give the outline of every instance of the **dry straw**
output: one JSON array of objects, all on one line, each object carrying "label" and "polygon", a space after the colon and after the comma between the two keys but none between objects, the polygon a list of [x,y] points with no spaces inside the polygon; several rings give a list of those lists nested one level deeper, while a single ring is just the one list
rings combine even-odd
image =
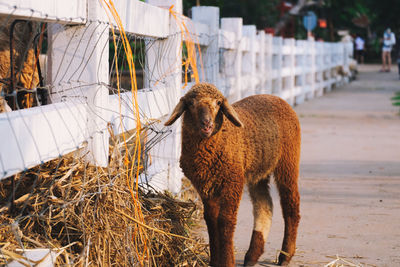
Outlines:
[{"label": "dry straw", "polygon": [[332,261],[325,265],[323,266],[326,267],[358,267],[362,267],[364,266],[360,264],[356,264],[349,261],[343,258],[336,255],[336,258]]},{"label": "dry straw", "polygon": [[[112,166],[106,169],[89,166],[75,156],[52,161],[28,171],[17,178],[19,185],[15,194],[15,207],[11,211],[7,201],[0,202],[0,265],[22,257],[18,249],[49,248],[61,252],[56,265],[89,266],[204,266],[208,248],[201,239],[193,237],[191,230],[200,212],[193,201],[185,201],[179,200],[166,193],[155,193],[138,187],[135,197],[139,202],[132,202],[131,191],[127,188],[124,175],[131,170],[124,167]],[[12,192],[11,179],[5,179],[0,184],[1,199],[7,199]],[[135,205],[139,205],[143,216],[137,217]],[[138,237],[140,231],[143,239]]]}]

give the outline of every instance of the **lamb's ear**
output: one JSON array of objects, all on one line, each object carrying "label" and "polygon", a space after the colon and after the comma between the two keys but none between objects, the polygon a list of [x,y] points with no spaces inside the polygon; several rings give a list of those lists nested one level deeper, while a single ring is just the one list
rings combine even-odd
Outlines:
[{"label": "lamb's ear", "polygon": [[221,105],[222,111],[225,116],[236,126],[238,127],[242,127],[243,125],[243,124],[240,120],[236,112],[226,99],[225,98]]},{"label": "lamb's ear", "polygon": [[165,126],[169,126],[173,124],[183,113],[185,110],[185,104],[183,98],[181,98],[179,102],[174,109],[170,117],[164,124]]}]

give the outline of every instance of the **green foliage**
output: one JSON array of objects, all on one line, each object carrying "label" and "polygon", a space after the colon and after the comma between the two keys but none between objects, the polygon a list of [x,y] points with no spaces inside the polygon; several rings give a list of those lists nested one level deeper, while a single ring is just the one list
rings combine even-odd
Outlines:
[{"label": "green foliage", "polygon": [[393,100],[392,105],[396,106],[400,106],[400,91],[399,91],[397,92],[396,92],[394,97],[391,98],[392,102]]},{"label": "green foliage", "polygon": [[[136,70],[142,67],[144,60],[144,55],[145,45],[143,41],[144,40],[129,40],[129,42],[132,52],[133,59],[135,66]],[[117,40],[118,44],[117,51],[118,64],[118,68],[120,71],[127,70],[129,69],[127,56],[124,50],[124,48],[121,42]],[[112,41],[110,41],[109,48],[109,60],[110,64],[111,62],[115,64],[115,43]],[[120,38],[119,35],[118,38]]]},{"label": "green foliage", "polygon": [[[203,6],[216,6],[220,8],[220,17],[243,17],[243,24],[252,24],[256,25],[258,29],[263,29],[266,27],[274,27],[278,20],[279,13],[276,7],[279,5],[280,0],[270,0],[266,1],[252,0],[200,0],[200,4]],[[196,6],[196,0],[183,0],[184,15],[189,15],[191,7]]]}]

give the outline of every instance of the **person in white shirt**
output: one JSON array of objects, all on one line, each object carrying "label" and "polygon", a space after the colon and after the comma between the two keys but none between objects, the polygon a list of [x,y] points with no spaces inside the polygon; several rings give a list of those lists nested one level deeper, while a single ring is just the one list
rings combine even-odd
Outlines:
[{"label": "person in white shirt", "polygon": [[390,72],[391,66],[391,53],[393,45],[395,45],[396,41],[394,33],[393,32],[392,33],[390,28],[389,28],[385,30],[383,38],[382,55],[382,67],[381,72]]},{"label": "person in white shirt", "polygon": [[365,42],[358,34],[355,40],[356,56],[356,58],[358,63],[363,64],[364,62],[364,56]]}]

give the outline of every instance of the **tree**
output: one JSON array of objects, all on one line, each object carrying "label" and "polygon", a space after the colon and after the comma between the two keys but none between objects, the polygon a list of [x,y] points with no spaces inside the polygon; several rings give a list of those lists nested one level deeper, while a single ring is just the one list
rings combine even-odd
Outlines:
[{"label": "tree", "polygon": [[[213,0],[201,0],[200,4],[204,6],[216,6],[220,8],[220,17],[243,17],[243,24],[252,24],[256,25],[258,29],[263,29],[267,27],[274,27],[278,20],[278,12],[277,7],[280,1],[281,0],[269,0],[265,1],[253,0]],[[196,0],[183,0],[184,14],[186,15],[190,15],[190,8],[196,5]]]}]

